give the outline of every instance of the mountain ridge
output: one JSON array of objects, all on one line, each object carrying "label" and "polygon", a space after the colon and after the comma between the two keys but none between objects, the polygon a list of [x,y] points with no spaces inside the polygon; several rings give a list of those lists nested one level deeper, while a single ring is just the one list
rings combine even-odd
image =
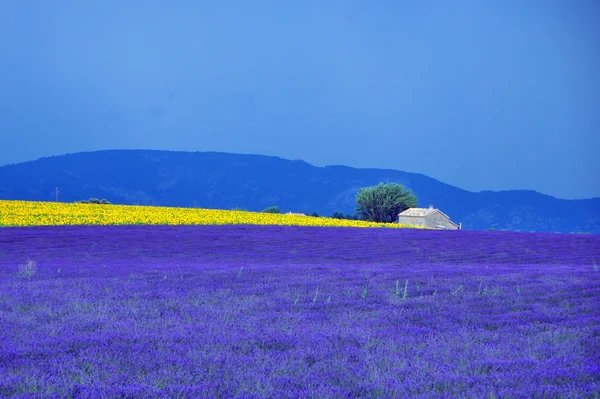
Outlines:
[{"label": "mountain ridge", "polygon": [[336,211],[353,214],[357,189],[383,182],[396,182],[412,190],[418,197],[420,206],[434,205],[466,229],[500,229],[530,231],[600,233],[600,198],[577,200],[560,199],[531,190],[512,190],[471,192],[442,182],[422,174],[389,169],[355,168],[344,165],[314,166],[303,160],[291,160],[275,156],[218,152],[193,152],[158,150],[102,150],[44,157],[36,160],[0,166],[0,199],[16,199],[54,201],[55,187],[59,187],[60,200],[86,199],[92,197],[106,198],[113,203],[226,209],[239,208],[258,211],[275,204],[285,212],[289,211],[330,215]]}]

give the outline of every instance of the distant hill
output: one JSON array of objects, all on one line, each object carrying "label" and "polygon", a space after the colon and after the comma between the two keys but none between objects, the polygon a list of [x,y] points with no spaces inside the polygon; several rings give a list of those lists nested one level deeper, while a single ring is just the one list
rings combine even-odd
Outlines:
[{"label": "distant hill", "polygon": [[360,169],[343,166],[316,167],[299,160],[293,161],[270,156],[207,152],[182,152],[139,150],[112,150],[71,154],[44,158],[38,160],[0,167],[0,199],[16,199],[54,201],[56,187],[60,188],[59,200],[71,202],[76,199],[105,198],[114,204],[132,204],[229,209],[238,207],[258,212],[268,206],[277,205],[283,212],[292,211],[330,216],[335,211],[353,214],[356,194],[360,188],[383,182],[396,182],[406,186],[417,194],[420,206],[434,205],[466,229],[498,229],[553,232],[584,232],[600,234],[600,198],[581,200],[563,200],[531,191],[471,192],[457,188],[421,174],[382,169]]}]

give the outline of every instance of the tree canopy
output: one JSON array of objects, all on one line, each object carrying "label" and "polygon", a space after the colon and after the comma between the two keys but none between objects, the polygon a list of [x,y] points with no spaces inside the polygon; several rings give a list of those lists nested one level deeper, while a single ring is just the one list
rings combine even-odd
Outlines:
[{"label": "tree canopy", "polygon": [[402,185],[395,183],[380,183],[379,185],[362,188],[358,192],[357,197],[356,214],[362,219],[377,222],[386,222],[388,223],[396,221],[399,213],[409,208],[417,207],[417,199],[416,195]]}]

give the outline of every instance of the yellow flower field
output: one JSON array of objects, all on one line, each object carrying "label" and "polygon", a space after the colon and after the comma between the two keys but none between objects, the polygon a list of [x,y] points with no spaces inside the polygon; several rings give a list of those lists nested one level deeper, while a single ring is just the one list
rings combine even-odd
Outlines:
[{"label": "yellow flower field", "polygon": [[405,228],[418,228],[417,226],[370,222],[286,214],[275,214],[256,212],[187,208],[178,208],[151,206],[108,205],[94,204],[19,201],[0,200],[0,226],[78,225],[117,225],[130,224],[181,225],[212,225],[235,224],[276,225],[325,226],[368,227]]}]

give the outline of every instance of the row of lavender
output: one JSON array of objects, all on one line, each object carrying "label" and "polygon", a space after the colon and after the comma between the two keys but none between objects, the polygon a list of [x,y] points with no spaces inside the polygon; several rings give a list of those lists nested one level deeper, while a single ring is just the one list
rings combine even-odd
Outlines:
[{"label": "row of lavender", "polygon": [[[255,226],[82,226],[0,229],[0,387],[0,396],[77,397],[450,397],[600,397],[600,270],[600,236],[523,233]],[[34,275],[19,275],[19,265],[30,259],[38,263]]]}]

